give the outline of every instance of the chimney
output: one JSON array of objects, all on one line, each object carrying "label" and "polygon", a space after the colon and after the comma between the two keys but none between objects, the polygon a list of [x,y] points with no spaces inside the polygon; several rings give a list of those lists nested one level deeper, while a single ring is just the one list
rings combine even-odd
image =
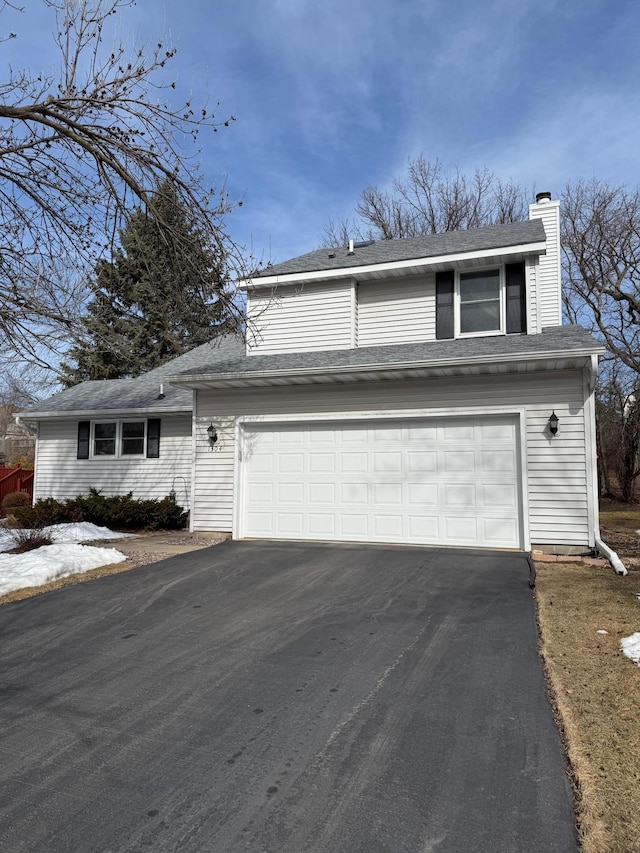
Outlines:
[{"label": "chimney", "polygon": [[540,255],[536,276],[537,302],[539,306],[539,320],[540,328],[562,325],[561,286],[560,208],[559,200],[552,200],[551,192],[545,192],[536,193],[536,202],[529,206],[529,220],[538,219],[542,221],[546,237],[546,254]]}]

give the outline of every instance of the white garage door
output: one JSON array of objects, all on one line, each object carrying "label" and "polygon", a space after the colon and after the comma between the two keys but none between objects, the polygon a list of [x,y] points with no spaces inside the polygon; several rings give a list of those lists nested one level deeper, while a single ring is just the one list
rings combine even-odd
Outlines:
[{"label": "white garage door", "polygon": [[442,419],[244,426],[240,536],[247,537],[422,544],[467,545],[490,547],[521,547],[521,509],[516,418],[508,417]]}]

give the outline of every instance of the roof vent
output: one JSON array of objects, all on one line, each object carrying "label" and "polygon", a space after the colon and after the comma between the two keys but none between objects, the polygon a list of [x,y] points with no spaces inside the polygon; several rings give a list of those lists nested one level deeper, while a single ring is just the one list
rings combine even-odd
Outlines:
[{"label": "roof vent", "polygon": [[160,391],[158,395],[157,399],[164,399],[165,397],[164,390],[164,386],[161,382],[160,387]]},{"label": "roof vent", "polygon": [[353,239],[349,239],[348,250],[348,255],[353,255],[354,253],[354,243]]},{"label": "roof vent", "polygon": [[535,197],[536,203],[545,203],[551,201],[552,197],[551,192],[545,191],[537,193]]},{"label": "roof vent", "polygon": [[328,253],[328,258],[332,259],[336,257],[336,253],[332,251]]},{"label": "roof vent", "polygon": [[363,248],[371,245],[376,241],[372,239],[371,240],[367,240],[359,242],[354,244],[355,249],[359,248]]}]

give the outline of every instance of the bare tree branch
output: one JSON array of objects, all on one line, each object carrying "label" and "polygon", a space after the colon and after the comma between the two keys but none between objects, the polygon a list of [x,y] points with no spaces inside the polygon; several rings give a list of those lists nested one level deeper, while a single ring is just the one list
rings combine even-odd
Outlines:
[{"label": "bare tree branch", "polygon": [[[204,188],[196,167],[198,137],[204,130],[213,133],[234,120],[233,115],[220,120],[207,106],[197,107],[188,99],[179,107],[174,106],[176,81],[164,76],[176,50],[159,42],[150,50],[106,46],[113,43],[112,18],[132,3],[122,0],[40,0],[51,10],[54,38],[62,65],[59,80],[36,72],[8,69],[6,82],[0,83],[0,328],[4,349],[37,361],[52,360],[51,352],[64,351],[81,312],[85,271],[113,249],[125,217],[134,205],[142,205],[179,258],[182,250],[156,203],[156,191],[164,181],[170,180],[179,198],[200,223],[207,241],[225,256],[230,276],[246,274],[244,254],[225,231],[224,216],[233,208],[224,191]],[[220,296],[239,328],[245,322],[232,288]],[[188,265],[188,252],[180,260]]]}]

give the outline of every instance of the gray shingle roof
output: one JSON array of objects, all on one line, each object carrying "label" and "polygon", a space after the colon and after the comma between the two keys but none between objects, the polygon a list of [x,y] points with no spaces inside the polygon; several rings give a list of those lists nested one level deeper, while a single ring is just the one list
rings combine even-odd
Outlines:
[{"label": "gray shingle roof", "polygon": [[[57,414],[68,412],[95,411],[123,411],[141,409],[160,411],[171,409],[192,410],[192,391],[169,385],[166,378],[170,374],[197,367],[204,363],[215,363],[216,359],[229,359],[241,357],[245,351],[244,341],[237,337],[226,337],[216,339],[172,360],[161,366],[133,379],[100,380],[86,381],[61,392],[23,412],[26,418],[32,413]],[[159,400],[160,384],[163,384],[164,398]]]},{"label": "gray shingle roof", "polygon": [[328,372],[349,368],[376,366],[409,366],[413,363],[460,361],[493,358],[497,360],[526,356],[536,357],[551,352],[571,354],[579,351],[601,352],[604,348],[587,330],[579,326],[558,326],[544,330],[543,334],[495,336],[424,342],[328,351],[300,352],[258,356],[254,355],[193,366],[175,377],[178,382],[195,376],[217,378],[245,377],[253,374],[320,370]]},{"label": "gray shingle roof", "polygon": [[546,241],[545,232],[541,219],[526,221],[404,239],[376,241],[368,245],[356,248],[353,255],[349,255],[347,247],[319,249],[264,269],[257,277],[291,274],[365,266],[469,252],[504,248]]}]

